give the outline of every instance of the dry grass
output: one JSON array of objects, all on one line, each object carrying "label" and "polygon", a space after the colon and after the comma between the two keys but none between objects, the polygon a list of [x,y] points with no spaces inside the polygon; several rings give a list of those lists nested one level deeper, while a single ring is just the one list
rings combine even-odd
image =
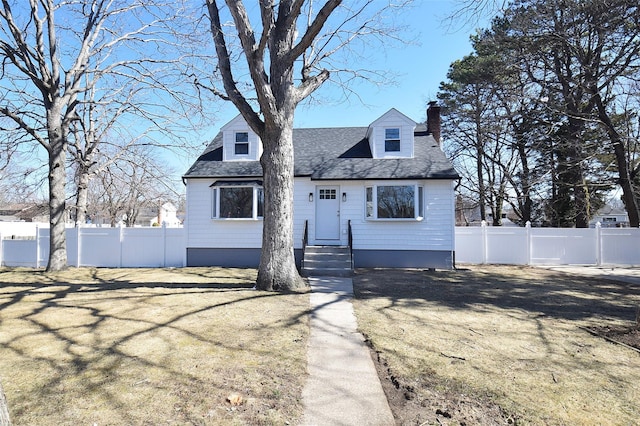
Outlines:
[{"label": "dry grass", "polygon": [[[7,395],[12,421],[17,425],[95,424],[100,425],[143,424],[275,424],[296,423],[302,416],[301,392],[306,375],[306,364],[308,295],[259,292],[252,289],[255,270],[203,268],[167,269],[101,269],[81,268],[53,274],[23,269],[0,269],[0,379]],[[242,398],[241,404],[232,406],[225,398],[238,393]]]},{"label": "dry grass", "polygon": [[[578,327],[607,324],[631,324],[640,301],[640,287],[592,278],[581,278],[539,269],[512,267],[474,267],[469,270],[440,272],[373,270],[358,271],[354,283],[357,298],[355,305],[360,327],[386,362],[394,379],[411,391],[414,407],[435,407],[427,400],[437,394],[473,395],[475,401],[489,401],[501,407],[504,422],[507,418],[520,424],[581,425],[636,424],[640,416],[640,354],[591,335]],[[459,424],[460,418],[436,418],[434,413],[416,413],[412,419],[403,418],[396,407],[397,418],[406,424]]]}]

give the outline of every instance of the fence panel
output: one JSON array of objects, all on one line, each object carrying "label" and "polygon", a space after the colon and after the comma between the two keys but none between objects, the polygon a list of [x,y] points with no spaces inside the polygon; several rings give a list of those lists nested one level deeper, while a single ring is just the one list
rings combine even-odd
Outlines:
[{"label": "fence panel", "polygon": [[36,267],[36,256],[37,252],[36,247],[36,241],[23,239],[21,240],[8,239],[2,241],[2,252],[1,254],[2,264],[9,266],[22,267]]},{"label": "fence panel", "polygon": [[162,230],[157,228],[143,229],[145,228],[123,228],[122,253],[122,267],[162,267],[164,264],[164,247]]},{"label": "fence panel", "polygon": [[615,264],[640,265],[640,229],[624,228],[601,228],[601,264]]},{"label": "fence panel", "polygon": [[484,231],[482,227],[456,227],[455,232],[455,250],[456,262],[476,264],[486,263],[485,252]]},{"label": "fence panel", "polygon": [[[81,228],[79,241],[80,243],[80,266],[111,267],[121,267],[121,255],[120,232],[120,228]],[[74,241],[67,232],[68,242]]]},{"label": "fence panel", "polygon": [[165,247],[165,267],[181,267],[185,265],[186,257],[186,242],[185,238],[186,234],[184,228],[166,228]]},{"label": "fence panel", "polygon": [[528,264],[528,242],[527,235],[528,229],[524,228],[507,227],[503,228],[497,227],[486,227],[487,242],[486,245],[487,252],[486,257],[486,263],[499,264]]},{"label": "fence panel", "polygon": [[592,264],[594,265],[598,263],[598,256],[597,229],[570,229],[548,228],[531,228],[531,264],[546,265],[587,264]]}]

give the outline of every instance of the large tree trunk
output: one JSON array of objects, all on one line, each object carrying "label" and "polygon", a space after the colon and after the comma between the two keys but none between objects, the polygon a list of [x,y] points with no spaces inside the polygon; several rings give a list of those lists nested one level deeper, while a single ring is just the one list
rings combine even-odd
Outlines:
[{"label": "large tree trunk", "polygon": [[1,383],[0,384],[0,426],[9,426],[11,425],[6,398]]},{"label": "large tree trunk", "polygon": [[[574,224],[576,228],[588,228],[591,215],[591,196],[588,185],[585,178],[585,172],[583,162],[585,155],[583,151],[584,142],[582,137],[584,130],[584,121],[573,117],[569,117],[569,126],[567,138],[565,142],[566,148],[567,171],[565,175],[565,183],[570,187],[573,193],[574,219]],[[576,111],[575,108],[570,111]],[[576,116],[579,114],[572,113]]]},{"label": "large tree trunk", "polygon": [[50,236],[50,250],[47,271],[55,271],[65,269],[67,265],[66,236],[65,224],[66,202],[65,188],[66,184],[66,138],[61,119],[60,108],[54,106],[48,112],[47,123],[49,128],[48,132],[49,142],[49,173],[48,177],[49,187]]},{"label": "large tree trunk", "polygon": [[521,165],[521,195],[518,200],[518,204],[520,211],[522,223],[531,222],[532,205],[531,194],[532,185],[531,182],[531,174],[529,166],[529,160],[526,148],[526,142],[521,131],[517,130],[516,131],[517,150]]},{"label": "large tree trunk", "polygon": [[[482,124],[482,119],[478,112],[475,117],[476,143],[475,147],[476,149],[476,170],[478,186],[478,200],[480,212],[480,217],[481,221],[486,221],[486,190],[483,171],[484,169],[484,145],[482,131],[481,132]],[[480,109],[476,107],[476,111],[480,111]]]},{"label": "large tree trunk", "polygon": [[622,197],[629,219],[630,226],[636,228],[640,226],[640,209],[634,193],[624,146],[622,139],[618,136],[612,136],[612,142],[618,167],[619,177],[618,182],[622,189],[623,193]]},{"label": "large tree trunk", "polygon": [[267,124],[262,139],[264,150],[261,159],[263,170],[265,200],[264,205],[264,212],[262,246],[262,251],[257,279],[256,289],[271,291],[289,291],[304,288],[306,284],[297,271],[294,254],[293,204],[294,163],[292,132],[293,119],[286,119],[281,122],[271,126]]}]

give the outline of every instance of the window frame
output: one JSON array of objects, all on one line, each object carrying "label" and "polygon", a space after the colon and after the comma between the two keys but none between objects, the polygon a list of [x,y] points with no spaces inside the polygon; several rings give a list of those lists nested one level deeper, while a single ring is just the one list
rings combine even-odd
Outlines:
[{"label": "window frame", "polygon": [[[234,155],[239,156],[248,156],[250,152],[249,132],[245,131],[235,131],[234,151]],[[238,152],[238,147],[242,147],[242,151],[247,151],[245,152]],[[242,140],[238,140],[240,135],[243,135]]]},{"label": "window frame", "polygon": [[[401,128],[399,127],[387,127],[383,129],[385,133],[384,144],[384,149],[385,153],[397,153],[401,152],[401,139],[402,141]],[[397,131],[397,138],[388,136],[388,131]],[[393,144],[394,149],[390,149],[388,145]],[[397,149],[394,148],[397,146]]]},{"label": "window frame", "polygon": [[[264,190],[262,186],[256,185],[242,185],[224,184],[226,185],[214,186],[211,187],[211,218],[215,220],[232,221],[252,221],[263,220],[264,216]],[[252,189],[252,202],[251,211],[252,213],[250,217],[220,217],[221,205],[221,189]]]},{"label": "window frame", "polygon": [[[364,202],[364,216],[366,221],[423,221],[425,218],[425,198],[424,185],[417,184],[395,183],[375,184],[365,186]],[[378,217],[378,187],[413,187],[413,199],[414,217]]]}]

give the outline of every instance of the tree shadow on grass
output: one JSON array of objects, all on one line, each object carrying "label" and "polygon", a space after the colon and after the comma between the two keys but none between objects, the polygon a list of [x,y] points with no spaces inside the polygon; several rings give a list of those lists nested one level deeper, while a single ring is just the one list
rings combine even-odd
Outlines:
[{"label": "tree shadow on grass", "polygon": [[[108,279],[98,272],[85,282],[66,282],[53,280],[41,273],[32,273],[30,283],[0,279],[0,357],[4,360],[0,370],[10,402],[13,420],[28,423],[105,422],[104,418],[91,417],[90,413],[118,413],[110,422],[133,424],[154,423],[170,421],[202,423],[204,416],[231,416],[229,420],[244,418],[247,423],[260,422],[270,415],[265,407],[282,411],[285,419],[297,410],[294,403],[287,407],[285,401],[300,390],[295,378],[286,375],[298,375],[307,350],[298,347],[306,341],[305,313],[309,310],[306,296],[253,291],[251,273],[244,280],[239,275],[210,277],[207,272],[191,271],[180,278],[187,282],[156,281],[142,282],[120,278]],[[247,387],[251,387],[260,403],[228,411],[219,392],[248,394]],[[277,335],[285,323],[296,328],[300,339],[280,344]],[[81,415],[73,412],[77,407],[70,407],[75,397],[81,403],[97,406]],[[13,369],[38,369],[22,372],[33,380],[33,384],[19,385],[20,372]],[[132,407],[127,404],[138,396],[149,401],[149,407]],[[235,359],[252,359],[252,371],[234,363]],[[262,394],[260,382],[276,389],[271,397]],[[199,274],[210,282],[189,281],[189,274]],[[249,385],[245,376],[254,378],[258,383]],[[40,412],[42,417],[33,417],[33,412]],[[16,388],[21,395],[17,404]]]},{"label": "tree shadow on grass", "polygon": [[592,318],[603,318],[626,321],[634,319],[636,309],[640,304],[640,287],[629,283],[594,277],[575,276],[564,273],[526,267],[500,267],[487,270],[482,268],[450,271],[439,271],[367,269],[359,270],[354,279],[354,291],[357,298],[362,299],[385,297],[394,303],[406,306],[433,303],[455,309],[480,309],[484,306],[491,306],[503,309],[521,309],[533,316],[545,316],[571,320],[584,320]]},{"label": "tree shadow on grass", "polygon": [[[454,414],[452,421],[469,422],[478,412],[467,401],[459,402],[459,396],[470,396],[481,406],[492,408],[505,403],[514,412],[502,410],[485,422],[471,420],[479,424],[505,424],[505,412],[533,424],[583,424],[585,419],[601,424],[632,423],[638,418],[637,382],[638,360],[636,353],[603,342],[599,344],[577,326],[634,321],[636,307],[640,304],[640,286],[617,281],[613,278],[585,277],[535,268],[504,266],[485,266],[454,271],[386,270],[360,269],[353,278],[359,324],[366,331],[379,361],[378,367],[395,414],[407,424],[437,423],[432,412],[447,405]],[[554,400],[562,402],[563,410],[552,410]],[[447,394],[433,393],[446,388]],[[393,386],[386,381],[391,376]]]}]

